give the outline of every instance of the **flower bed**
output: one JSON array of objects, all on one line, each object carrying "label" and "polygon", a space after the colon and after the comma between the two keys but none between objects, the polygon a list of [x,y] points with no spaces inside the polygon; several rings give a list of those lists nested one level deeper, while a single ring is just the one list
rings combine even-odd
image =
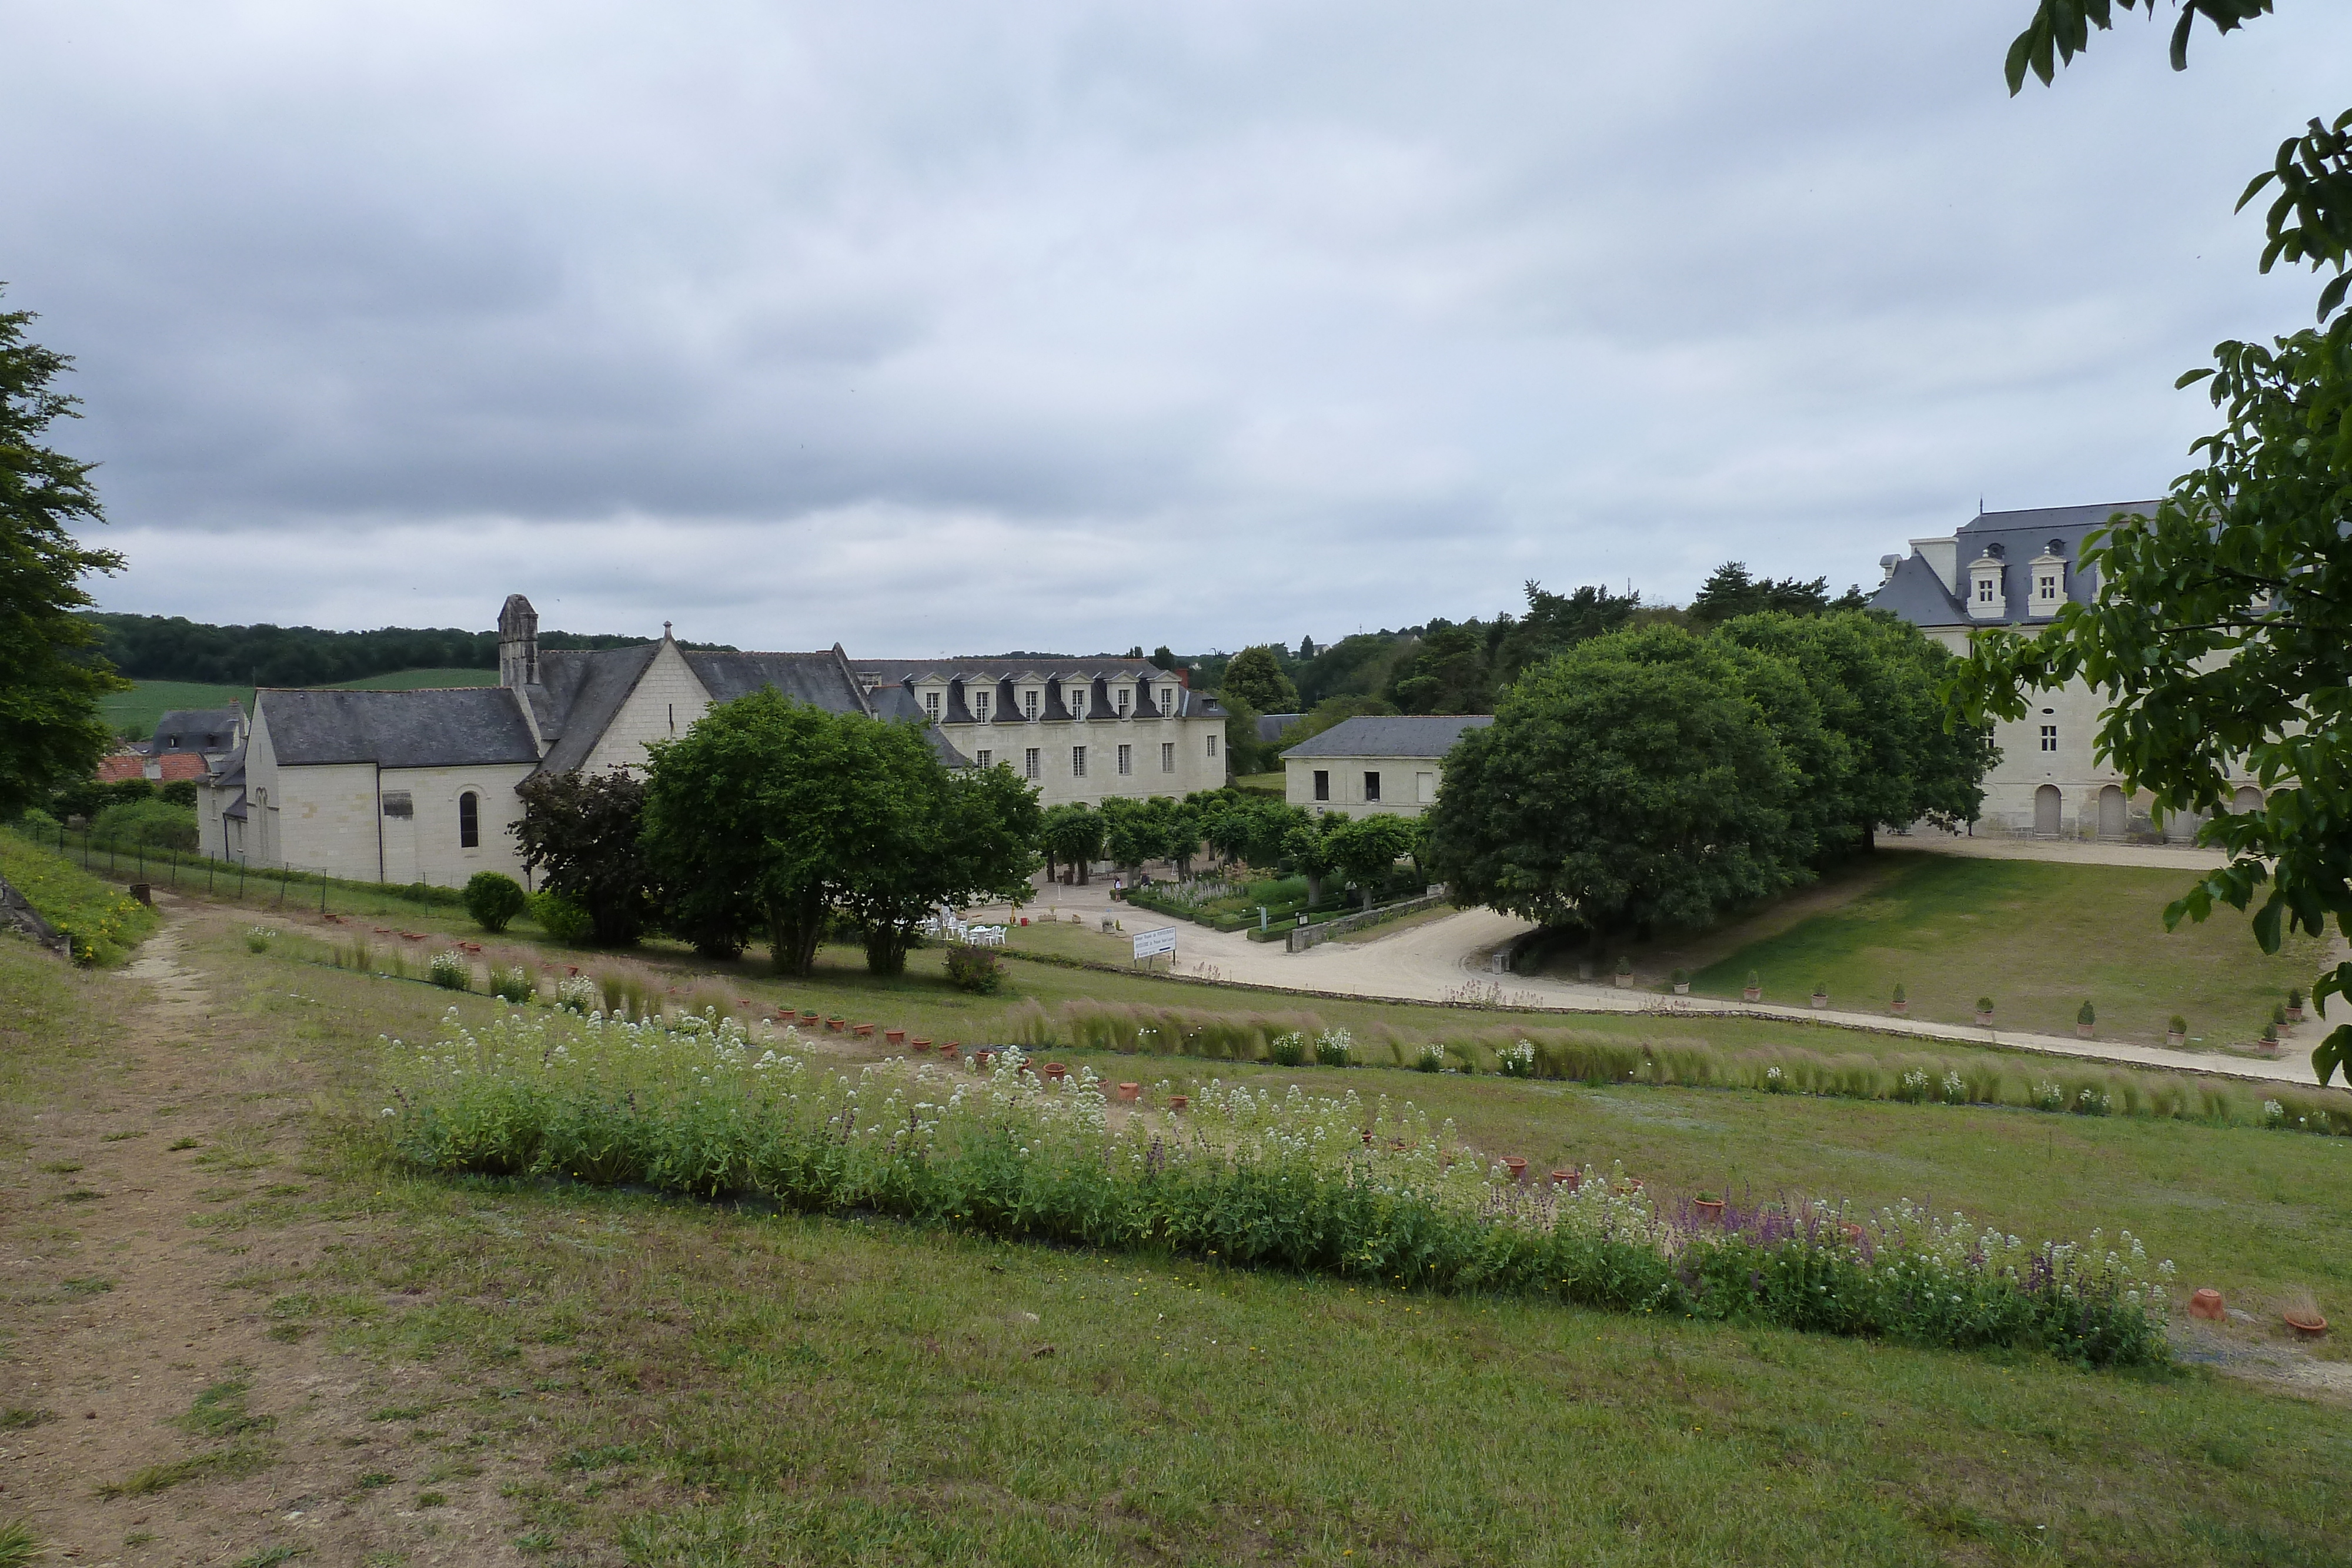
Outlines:
[{"label": "flower bed", "polygon": [[756,1035],[720,1014],[635,1023],[550,1010],[505,1011],[477,1033],[453,1009],[428,1045],[388,1044],[384,1128],[396,1158],[417,1171],[558,1177],[705,1196],[758,1195],[796,1210],[866,1210],[995,1235],[1173,1253],[1438,1291],[1545,1296],[1589,1306],[1732,1319],[1947,1347],[2033,1345],[2100,1364],[2162,1361],[2166,1264],[2150,1270],[2137,1242],[2032,1245],[1905,1206],[1854,1226],[1826,1203],[1736,1208],[1706,1218],[1660,1204],[1630,1182],[1588,1179],[1573,1192],[1524,1187],[1411,1106],[1211,1084],[1180,1117],[1112,1113],[1091,1071],[1047,1086],[1011,1051],[985,1075],[894,1061],[848,1075],[810,1066],[793,1030]]}]

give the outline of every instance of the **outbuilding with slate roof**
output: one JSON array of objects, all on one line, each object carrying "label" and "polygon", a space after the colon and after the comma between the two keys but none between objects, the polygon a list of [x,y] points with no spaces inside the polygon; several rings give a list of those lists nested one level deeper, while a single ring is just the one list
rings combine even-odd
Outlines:
[{"label": "outbuilding with slate roof", "polygon": [[1492,716],[1359,716],[1346,720],[1283,751],[1286,801],[1318,814],[1335,810],[1352,815],[1377,813],[1418,817],[1434,802],[1442,784],[1444,759],[1465,732],[1494,724]]}]

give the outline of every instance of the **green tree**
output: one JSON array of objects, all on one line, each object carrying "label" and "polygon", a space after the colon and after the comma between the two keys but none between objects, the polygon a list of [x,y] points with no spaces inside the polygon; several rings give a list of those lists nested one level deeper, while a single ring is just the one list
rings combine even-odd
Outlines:
[{"label": "green tree", "polygon": [[517,787],[525,813],[515,830],[526,866],[541,871],[546,888],[588,913],[596,945],[628,946],[637,942],[652,912],[649,867],[639,843],[646,785],[625,770],[615,768],[598,776],[576,772],[534,775]]},{"label": "green tree", "polygon": [[51,384],[71,365],[69,358],[26,340],[30,311],[0,312],[0,820],[13,819],[59,787],[89,776],[114,742],[96,706],[100,698],[130,685],[89,652],[98,639],[95,630],[74,613],[92,603],[82,580],[120,570],[123,560],[116,552],[85,548],[70,533],[72,525],[104,521],[89,465],[46,445],[49,427],[59,418],[78,417],[78,402]]},{"label": "green tree", "polygon": [[[1661,627],[1591,640],[1522,676],[1499,706],[1495,725],[1466,732],[1447,758],[1444,789],[1428,816],[1428,863],[1460,905],[1486,904],[1549,926],[1581,928],[1595,944],[1659,927],[1699,927],[1730,908],[1801,883],[1811,846],[1794,817],[1803,779],[1742,679],[1748,668],[1728,648]],[[1693,645],[1666,658],[1643,640],[1678,636]]]},{"label": "green tree", "polygon": [[1099,814],[1104,831],[1104,853],[1115,865],[1127,872],[1138,871],[1146,862],[1161,857],[1165,852],[1166,825],[1164,815],[1150,809],[1150,802],[1115,797],[1105,800]]},{"label": "green tree", "polygon": [[870,754],[867,795],[877,812],[866,824],[866,842],[845,871],[840,903],[862,930],[868,972],[887,977],[901,974],[919,923],[939,907],[1022,897],[1037,862],[1035,849],[1041,819],[1034,789],[1006,768],[950,772],[940,763],[919,726],[879,726],[852,715],[842,718]]},{"label": "green tree", "polygon": [[1309,905],[1321,903],[1326,881],[1339,867],[1334,838],[1349,820],[1336,812],[1313,818],[1301,810],[1287,821],[1281,841],[1281,860],[1307,880]]},{"label": "green tree", "polygon": [[1328,847],[1334,866],[1360,890],[1363,908],[1371,908],[1381,883],[1393,871],[1398,861],[1412,852],[1416,835],[1411,823],[1404,818],[1382,812],[1343,822],[1328,835]]},{"label": "green tree", "polygon": [[528,906],[529,897],[522,886],[506,874],[491,871],[476,872],[462,890],[467,911],[483,929],[493,934],[504,931],[509,923]]},{"label": "green tree", "polygon": [[1044,812],[1039,833],[1047,853],[1070,873],[1070,879],[1077,885],[1088,884],[1091,863],[1103,856],[1106,829],[1102,816],[1084,802],[1066,802]]},{"label": "green tree", "polygon": [[1705,582],[1688,610],[1693,623],[1704,626],[1717,624],[1742,616],[1773,612],[1799,615],[1822,613],[1831,607],[1826,577],[1805,581],[1793,578],[1780,580],[1753,578],[1744,562],[1731,561],[1720,566]]},{"label": "green tree", "polygon": [[1219,696],[1229,705],[1238,701],[1259,714],[1297,712],[1300,707],[1297,689],[1282,667],[1274,650],[1265,644],[1244,649],[1230,661],[1224,671]]},{"label": "green tree", "polygon": [[[2119,516],[2086,541],[2082,561],[2102,585],[2095,603],[2067,603],[2042,634],[1981,633],[1952,693],[1956,723],[2024,714],[2027,692],[2081,680],[2111,698],[2096,736],[2096,753],[2164,814],[2209,813],[2200,838],[2230,856],[2164,912],[2168,925],[2208,917],[2216,903],[2253,909],[2252,934],[2264,951],[2276,951],[2285,929],[2352,935],[2352,321],[2341,314],[2352,250],[2352,110],[2288,138],[2238,199],[2241,209],[2269,192],[2263,272],[2283,261],[2333,274],[2319,291],[2316,325],[2262,344],[2227,340],[2178,384],[2205,383],[2223,426],[2190,446],[2195,462],[2147,519]],[[2114,20],[2109,0],[2043,0],[2010,49],[2006,75],[2013,94],[2030,72],[2046,82]],[[2184,69],[2193,22],[2202,16],[2221,34],[2271,10],[2270,0],[2187,0],[2170,38],[2173,68]],[[2336,1028],[2313,1053],[2323,1083],[2341,1066],[2352,1078],[2352,1024]],[[2352,962],[2321,973],[2311,988],[2315,1001],[2352,993]],[[2233,780],[2251,775],[2263,789],[2262,804],[2238,810]]]}]

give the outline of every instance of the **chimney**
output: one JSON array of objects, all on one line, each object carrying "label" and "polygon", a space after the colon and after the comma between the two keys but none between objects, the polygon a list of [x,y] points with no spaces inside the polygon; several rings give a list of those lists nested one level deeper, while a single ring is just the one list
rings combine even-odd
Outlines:
[{"label": "chimney", "polygon": [[1879,563],[1882,569],[1882,582],[1890,580],[1900,565],[1903,559],[1900,555],[1889,553],[1881,557]]},{"label": "chimney", "polygon": [[1186,690],[1190,690],[1189,667],[1180,666],[1173,672],[1181,685]]},{"label": "chimney", "polygon": [[513,594],[505,601],[499,619],[500,685],[516,689],[539,684],[537,639],[538,617],[529,600],[521,594]]}]

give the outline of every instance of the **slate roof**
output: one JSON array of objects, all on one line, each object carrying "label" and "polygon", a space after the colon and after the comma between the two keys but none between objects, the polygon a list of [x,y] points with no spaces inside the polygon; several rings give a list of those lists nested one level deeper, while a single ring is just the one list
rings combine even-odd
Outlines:
[{"label": "slate roof", "polygon": [[1261,743],[1271,743],[1278,740],[1282,732],[1306,716],[1302,714],[1267,714],[1258,716],[1255,720],[1255,737]]},{"label": "slate roof", "polygon": [[[884,686],[872,693],[872,706],[874,716],[886,722],[923,721],[927,716],[914,693],[903,686]],[[927,742],[943,767],[961,768],[971,766],[971,760],[954,746],[938,726],[926,725],[924,732]]]},{"label": "slate roof", "polygon": [[772,685],[783,695],[834,712],[866,712],[869,706],[838,649],[814,653],[723,653],[685,652],[685,658],[715,703],[725,702]]},{"label": "slate roof", "polygon": [[1212,697],[1192,691],[1171,673],[1144,659],[1104,655],[1080,658],[989,657],[920,659],[846,659],[846,666],[861,683],[871,679],[877,689],[902,687],[929,676],[949,681],[949,700],[941,714],[943,724],[973,723],[967,693],[985,687],[992,693],[992,721],[1003,722],[1019,712],[1015,684],[1034,680],[1045,687],[1038,716],[1041,721],[1074,722],[1073,704],[1083,707],[1086,720],[1117,721],[1118,716],[1108,695],[1108,682],[1118,677],[1178,685],[1172,717],[1223,717],[1225,710]]},{"label": "slate roof", "polygon": [[392,768],[538,762],[541,755],[516,694],[501,686],[392,691],[267,689],[257,695],[257,716],[265,718],[274,753],[280,766],[367,763]]},{"label": "slate roof", "polygon": [[653,659],[660,644],[649,643],[609,650],[541,651],[537,657],[541,682],[530,690],[530,704],[541,734],[551,741],[541,771],[568,772],[582,765]]},{"label": "slate roof", "polygon": [[[2066,597],[2075,602],[2094,602],[2098,590],[2095,572],[2077,567],[2085,534],[2105,526],[2116,514],[2151,516],[2158,503],[2142,501],[1981,513],[1955,531],[1957,592],[1946,588],[1936,570],[1915,549],[1869,601],[1871,609],[1886,611],[1921,626],[2042,624],[2047,618],[2029,615],[2031,561],[2049,552],[2067,561]],[[1970,615],[1964,599],[1972,580],[1969,570],[1990,548],[2002,560],[2003,614],[1981,619]]]},{"label": "slate roof", "polygon": [[1491,726],[1493,716],[1360,716],[1349,719],[1282,752],[1283,758],[1381,757],[1443,758],[1466,730]]},{"label": "slate roof", "polygon": [[236,744],[236,733],[246,718],[241,707],[233,706],[218,709],[166,711],[157,721],[146,748],[146,756],[161,756],[170,752],[226,753]]}]

